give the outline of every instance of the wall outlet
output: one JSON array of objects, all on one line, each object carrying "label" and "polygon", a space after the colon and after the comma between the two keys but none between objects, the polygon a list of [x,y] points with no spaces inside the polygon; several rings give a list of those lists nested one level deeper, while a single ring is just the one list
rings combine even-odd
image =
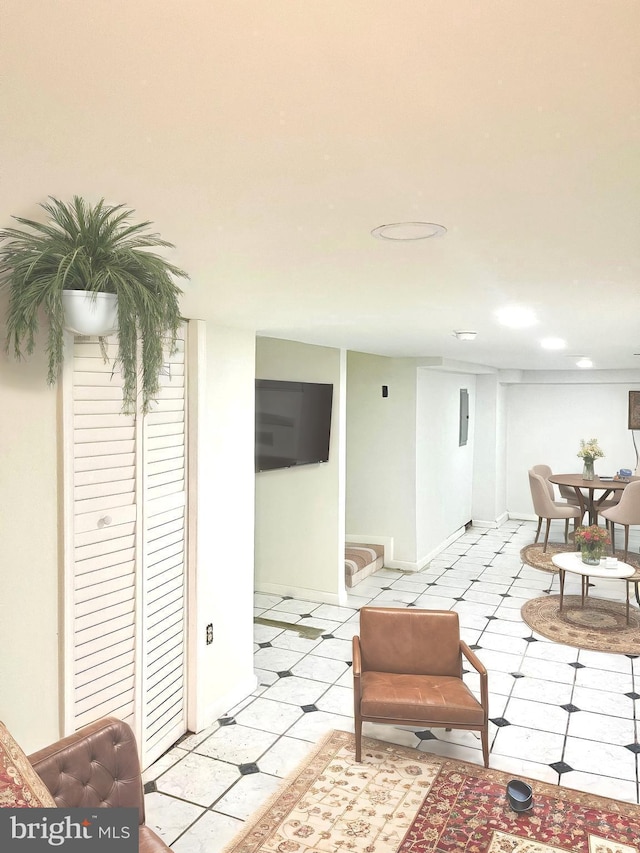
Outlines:
[{"label": "wall outlet", "polygon": [[213,625],[214,624],[210,623],[206,626],[206,644],[209,645],[213,643]]}]

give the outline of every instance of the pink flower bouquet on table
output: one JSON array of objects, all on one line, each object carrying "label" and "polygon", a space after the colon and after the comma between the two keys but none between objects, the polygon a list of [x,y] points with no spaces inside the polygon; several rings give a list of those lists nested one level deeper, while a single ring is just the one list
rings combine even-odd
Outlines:
[{"label": "pink flower bouquet on table", "polygon": [[610,536],[606,529],[595,524],[587,527],[580,527],[576,530],[575,537],[575,542],[582,552],[582,558],[583,562],[594,565],[599,563],[601,556],[606,545],[610,543]]}]

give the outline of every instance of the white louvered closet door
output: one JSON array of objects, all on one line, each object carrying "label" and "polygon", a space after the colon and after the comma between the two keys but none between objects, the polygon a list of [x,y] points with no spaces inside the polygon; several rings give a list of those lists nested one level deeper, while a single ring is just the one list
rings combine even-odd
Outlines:
[{"label": "white louvered closet door", "polygon": [[[158,401],[144,418],[121,414],[122,383],[119,371],[103,361],[98,342],[78,337],[74,341],[72,406],[73,482],[72,495],[73,519],[71,631],[67,631],[73,659],[72,685],[67,685],[73,711],[67,714],[68,727],[73,730],[109,714],[127,721],[135,729],[145,766],[149,765],[186,730],[185,651],[186,600],[185,587],[186,494],[185,487],[185,363],[184,340],[180,340],[178,352],[167,358]],[[108,339],[109,357],[114,359],[118,341]]]},{"label": "white louvered closet door", "polygon": [[180,341],[177,353],[167,357],[158,398],[143,423],[144,464],[142,473],[143,491],[143,627],[142,705],[143,713],[142,751],[144,764],[148,765],[171,746],[186,730],[185,639],[186,612],[185,565],[186,550],[185,361],[184,341]]}]

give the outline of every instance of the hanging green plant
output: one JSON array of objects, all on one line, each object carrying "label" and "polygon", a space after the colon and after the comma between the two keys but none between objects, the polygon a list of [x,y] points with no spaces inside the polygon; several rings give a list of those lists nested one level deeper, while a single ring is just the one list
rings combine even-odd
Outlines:
[{"label": "hanging green plant", "polygon": [[65,328],[69,328],[64,312],[63,291],[85,291],[95,310],[98,294],[114,294],[117,298],[118,360],[123,377],[123,411],[132,412],[136,409],[138,378],[140,374],[142,412],[146,412],[159,391],[159,378],[167,351],[174,351],[180,321],[179,298],[182,292],[175,281],[176,277],[188,277],[185,272],[149,249],[175,247],[148,229],[152,222],[130,223],[133,212],[123,205],[109,206],[103,199],[93,206],[75,195],[71,204],[52,198],[40,205],[50,218],[46,224],[16,216],[15,221],[31,230],[8,228],[0,231],[0,285],[9,287],[6,349],[19,358],[34,351],[39,309],[43,310],[49,321],[47,345],[49,385],[56,383],[63,360]]}]

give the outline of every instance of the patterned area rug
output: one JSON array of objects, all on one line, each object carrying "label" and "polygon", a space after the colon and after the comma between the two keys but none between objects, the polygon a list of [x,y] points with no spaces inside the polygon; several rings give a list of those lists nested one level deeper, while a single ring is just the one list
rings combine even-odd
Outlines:
[{"label": "patterned area rug", "polygon": [[[548,544],[546,553],[543,553],[543,544],[529,544],[520,550],[520,557],[523,562],[533,567],[544,571],[557,572],[557,568],[552,564],[552,556],[557,553],[575,551],[577,550],[575,546],[571,544],[567,545],[554,543],[553,545]],[[627,563],[636,569],[636,574],[640,581],[640,554],[633,554],[629,553],[627,557]],[[624,559],[624,551],[616,549],[616,557],[621,561]]]},{"label": "patterned area rug", "polygon": [[333,731],[284,785],[267,806],[226,849],[226,853],[347,853],[547,853],[640,853],[640,807],[528,779],[534,790],[533,808],[528,812],[514,813],[504,797],[509,774],[370,739],[363,739],[363,764],[354,763],[354,734]]},{"label": "patterned area rug", "polygon": [[588,597],[586,605],[582,609],[580,596],[564,596],[562,614],[559,610],[559,595],[547,595],[528,601],[521,609],[521,615],[527,625],[545,637],[559,643],[583,649],[624,654],[640,654],[640,612],[632,605],[630,609],[630,624],[626,625],[626,604],[592,597]]}]

